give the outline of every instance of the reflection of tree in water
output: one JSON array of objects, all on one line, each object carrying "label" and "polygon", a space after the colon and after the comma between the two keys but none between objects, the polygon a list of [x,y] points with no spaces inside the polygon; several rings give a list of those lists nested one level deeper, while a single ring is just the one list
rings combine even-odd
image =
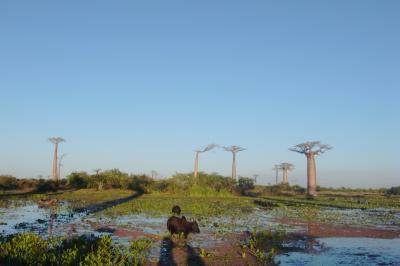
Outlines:
[{"label": "reflection of tree in water", "polygon": [[55,206],[50,206],[49,209],[49,214],[48,231],[48,235],[51,239],[53,237],[54,229],[54,224],[55,220],[57,217],[57,207]]}]

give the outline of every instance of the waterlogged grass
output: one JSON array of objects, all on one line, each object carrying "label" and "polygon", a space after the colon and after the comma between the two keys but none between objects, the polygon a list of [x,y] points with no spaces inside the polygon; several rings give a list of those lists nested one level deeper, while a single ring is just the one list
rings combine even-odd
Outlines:
[{"label": "waterlogged grass", "polygon": [[137,214],[143,213],[154,216],[170,215],[172,206],[179,205],[182,209],[182,214],[196,217],[213,216],[220,216],[224,215],[229,216],[238,216],[252,212],[255,206],[252,198],[229,196],[231,197],[207,197],[185,196],[181,196],[162,194],[147,194],[140,197],[105,210],[100,215],[118,216],[122,215]]},{"label": "waterlogged grass", "polygon": [[354,209],[368,209],[387,208],[391,209],[400,210],[400,197],[395,196],[389,197],[385,196],[381,194],[370,194],[360,195],[344,195],[318,196],[311,200],[307,199],[303,196],[294,196],[290,197],[280,196],[269,196],[263,198],[271,201],[283,203],[286,205],[292,205],[299,206],[304,205],[311,206],[330,207]]},{"label": "waterlogged grass", "polygon": [[152,245],[152,241],[147,239],[139,239],[131,241],[130,247],[118,246],[112,242],[111,237],[107,236],[99,237],[87,237],[83,236],[67,239],[59,238],[49,239],[45,239],[33,233],[22,233],[24,234],[13,235],[0,240],[0,265],[111,265],[143,265],[146,259],[149,250]]},{"label": "waterlogged grass", "polygon": [[315,221],[327,223],[358,225],[393,226],[400,226],[399,212],[394,209],[383,209],[365,208],[345,207],[349,205],[335,203],[338,205],[321,203],[322,199],[316,200],[309,200],[278,197],[280,198],[269,198],[257,201],[260,206],[276,205],[269,211],[272,216],[285,218],[298,219],[309,221]]}]

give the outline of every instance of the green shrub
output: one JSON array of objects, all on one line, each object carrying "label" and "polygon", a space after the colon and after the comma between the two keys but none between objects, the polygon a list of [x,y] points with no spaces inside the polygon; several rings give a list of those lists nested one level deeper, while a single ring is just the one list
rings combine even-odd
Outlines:
[{"label": "green shrub", "polygon": [[175,194],[176,193],[195,196],[218,196],[231,194],[235,189],[236,181],[229,177],[225,177],[214,173],[208,174],[201,172],[199,172],[197,178],[195,178],[193,173],[178,173],[168,179],[154,181],[149,188],[154,192],[159,192]]},{"label": "green shrub", "polygon": [[5,190],[18,189],[19,187],[18,179],[12,176],[8,175],[0,175],[0,190]]},{"label": "green shrub", "polygon": [[54,238],[46,240],[35,234],[31,233],[24,233],[22,234],[12,235],[0,240],[0,265],[96,265],[108,265],[112,266],[125,265],[143,265],[146,259],[148,250],[152,245],[151,240],[143,239],[133,240],[129,248],[124,247],[113,244],[110,236],[96,237],[90,237],[82,236],[69,239]]},{"label": "green shrub", "polygon": [[53,192],[58,190],[58,184],[52,180],[49,180],[39,179],[36,184],[35,186],[35,190],[38,192],[42,193],[47,192]]},{"label": "green shrub", "polygon": [[388,195],[400,195],[400,186],[396,187],[391,187],[391,188],[387,190],[385,194]]},{"label": "green shrub", "polygon": [[67,179],[67,185],[72,188],[86,188],[88,183],[89,177],[89,176],[86,172],[80,171],[82,172],[73,172],[66,177]]},{"label": "green shrub", "polygon": [[145,175],[130,175],[128,179],[128,183],[127,188],[133,190],[134,190],[140,193],[145,193],[149,192],[151,186],[154,181],[153,179]]},{"label": "green shrub", "polygon": [[243,195],[245,195],[248,190],[254,189],[254,179],[242,177],[240,177],[239,180],[237,187],[239,192]]}]

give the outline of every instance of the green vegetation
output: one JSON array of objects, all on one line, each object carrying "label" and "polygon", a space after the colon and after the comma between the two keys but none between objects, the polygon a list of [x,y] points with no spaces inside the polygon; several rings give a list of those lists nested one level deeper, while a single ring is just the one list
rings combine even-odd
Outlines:
[{"label": "green vegetation", "polygon": [[387,197],[383,195],[376,194],[368,195],[370,194],[360,195],[349,195],[345,196],[339,195],[321,195],[313,198],[312,200],[308,199],[304,196],[266,196],[262,198],[268,201],[277,202],[281,203],[287,206],[301,206],[330,207],[346,209],[364,209],[381,208],[385,208],[400,209],[400,197]]},{"label": "green vegetation", "polygon": [[73,209],[80,209],[89,207],[90,205],[97,204],[105,203],[111,201],[120,199],[135,195],[134,191],[123,189],[112,189],[104,191],[100,191],[95,189],[78,189],[80,190],[67,191],[63,193],[50,195],[51,198],[56,198],[59,200],[64,200],[68,201]]},{"label": "green vegetation", "polygon": [[260,231],[254,230],[251,234],[247,247],[252,255],[253,254],[262,265],[273,262],[273,257],[277,254],[278,250],[282,248],[282,245],[285,239],[286,235],[285,231],[278,231],[264,230]]},{"label": "green vegetation", "polygon": [[171,215],[171,206],[178,205],[184,207],[182,210],[183,213],[196,217],[217,216],[225,215],[238,216],[251,212],[255,206],[252,198],[232,196],[220,197],[205,197],[189,196],[181,195],[183,196],[161,194],[149,195],[147,194],[135,199],[104,210],[100,215],[107,215],[116,217],[121,215],[136,214],[142,213],[155,216],[166,215]]},{"label": "green vegetation", "polygon": [[246,195],[246,192],[250,190],[254,189],[254,180],[250,178],[241,177],[239,180],[238,185],[237,187],[239,191],[242,195]]},{"label": "green vegetation", "polygon": [[0,178],[0,190],[9,190],[18,189],[19,187],[18,179],[14,177],[7,175],[1,175]]},{"label": "green vegetation", "polygon": [[0,264],[3,265],[108,265],[112,266],[117,265],[142,265],[146,258],[147,253],[152,244],[151,240],[145,239],[139,239],[131,241],[131,245],[127,248],[113,244],[110,236],[96,237],[87,237],[83,236],[66,239],[59,238],[46,240],[35,234],[31,233],[22,233],[24,234],[13,235],[0,240]]},{"label": "green vegetation", "polygon": [[398,187],[392,187],[386,191],[386,194],[389,195],[400,195],[400,186],[396,186]]}]

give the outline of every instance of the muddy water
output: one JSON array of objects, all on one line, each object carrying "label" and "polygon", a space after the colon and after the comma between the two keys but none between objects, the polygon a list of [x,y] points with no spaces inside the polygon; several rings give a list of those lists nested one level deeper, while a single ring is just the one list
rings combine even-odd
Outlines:
[{"label": "muddy water", "polygon": [[362,238],[319,238],[305,241],[301,240],[294,242],[287,243],[286,246],[290,251],[276,257],[274,260],[282,265],[367,265],[400,265],[400,239],[384,239]]}]

